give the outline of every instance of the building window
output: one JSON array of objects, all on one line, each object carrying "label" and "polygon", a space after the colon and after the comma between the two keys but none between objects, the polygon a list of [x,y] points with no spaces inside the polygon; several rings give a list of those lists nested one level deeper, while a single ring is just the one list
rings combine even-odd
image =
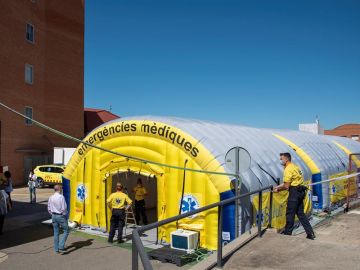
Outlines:
[{"label": "building window", "polygon": [[27,64],[25,64],[25,82],[29,84],[33,84],[34,78],[34,73],[33,75],[34,69],[35,68],[31,65]]},{"label": "building window", "polygon": [[34,26],[31,24],[27,23],[26,26],[26,40],[32,43],[34,43]]},{"label": "building window", "polygon": [[[33,119],[33,111],[32,107],[25,107],[25,116],[27,116],[29,118]],[[31,125],[33,124],[32,120],[26,118],[25,120],[25,124],[27,125]]]},{"label": "building window", "polygon": [[350,137],[354,140],[359,140],[359,135],[353,135]]}]

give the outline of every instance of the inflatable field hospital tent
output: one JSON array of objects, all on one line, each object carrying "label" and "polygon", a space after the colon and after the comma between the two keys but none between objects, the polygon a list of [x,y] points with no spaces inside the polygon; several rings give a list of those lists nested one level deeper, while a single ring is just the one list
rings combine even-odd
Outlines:
[{"label": "inflatable field hospital tent", "polygon": [[[112,151],[105,151],[83,144],[79,145],[67,166],[63,178],[64,194],[67,200],[70,214],[70,220],[104,229],[109,229],[111,212],[106,206],[106,198],[113,192],[116,182],[121,181],[133,199],[131,191],[136,184],[138,178],[141,178],[149,193],[146,199],[147,210],[150,221],[162,220],[209,204],[235,196],[233,176],[225,174],[233,174],[225,164],[225,156],[233,147],[241,147],[247,150],[251,157],[250,168],[241,173],[241,194],[271,185],[276,185],[283,175],[283,169],[279,162],[279,152],[290,152],[294,161],[302,170],[306,183],[317,182],[329,178],[347,174],[350,153],[360,152],[360,144],[347,139],[328,136],[320,136],[301,132],[263,129],[186,119],[164,117],[144,116],[118,119],[107,123],[93,130],[83,141]],[[243,233],[259,221],[265,226],[269,221],[269,192],[263,195],[263,211],[260,217],[255,215],[259,199],[255,196],[241,200],[238,214],[234,204],[227,205],[223,212],[223,241],[231,241],[236,235],[235,228],[239,228],[237,233]],[[200,246],[216,250],[217,240],[217,208],[192,216],[179,222],[179,227],[200,231]],[[342,203],[347,187],[339,180],[335,189],[330,188],[330,183],[314,186],[313,193],[309,192],[305,204],[305,210],[309,215],[312,209],[322,209]],[[285,225],[286,192],[274,193],[272,227],[281,228]],[[176,229],[176,224],[172,223],[158,229],[158,238],[168,242],[170,233]],[[168,167],[133,160],[116,154],[115,152],[168,165]],[[202,173],[177,169],[170,166],[175,166],[217,172],[222,174]],[[354,157],[352,165],[355,170],[360,170],[359,158]]]}]

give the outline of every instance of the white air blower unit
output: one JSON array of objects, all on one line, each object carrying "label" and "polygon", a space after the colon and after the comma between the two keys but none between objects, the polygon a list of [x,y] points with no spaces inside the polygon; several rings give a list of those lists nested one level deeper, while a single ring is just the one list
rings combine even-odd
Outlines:
[{"label": "white air blower unit", "polygon": [[171,241],[171,248],[179,250],[183,250],[187,252],[187,253],[191,253],[195,251],[198,246],[199,240],[199,232],[186,230],[179,229],[170,233]]}]

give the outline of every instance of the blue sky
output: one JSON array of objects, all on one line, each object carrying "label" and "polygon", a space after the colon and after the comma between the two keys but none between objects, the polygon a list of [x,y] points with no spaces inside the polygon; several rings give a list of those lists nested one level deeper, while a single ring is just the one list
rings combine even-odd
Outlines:
[{"label": "blue sky", "polygon": [[157,1],[116,0],[102,1],[88,0],[86,4],[85,39],[85,106],[108,109],[111,104],[112,112],[121,116],[136,115],[153,115],[174,116],[201,119],[259,127],[297,129],[298,123],[314,122],[317,114],[323,126],[329,129],[343,123],[360,123],[360,1],[335,0],[267,1],[189,0]]}]

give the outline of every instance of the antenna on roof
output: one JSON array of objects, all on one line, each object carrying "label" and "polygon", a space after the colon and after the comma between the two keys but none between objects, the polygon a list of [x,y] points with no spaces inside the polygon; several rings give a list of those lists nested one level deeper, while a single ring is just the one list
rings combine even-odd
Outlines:
[{"label": "antenna on roof", "polygon": [[320,120],[318,115],[316,115],[316,124],[319,125]]},{"label": "antenna on roof", "polygon": [[110,104],[109,109],[110,113],[112,110],[112,105]]}]

